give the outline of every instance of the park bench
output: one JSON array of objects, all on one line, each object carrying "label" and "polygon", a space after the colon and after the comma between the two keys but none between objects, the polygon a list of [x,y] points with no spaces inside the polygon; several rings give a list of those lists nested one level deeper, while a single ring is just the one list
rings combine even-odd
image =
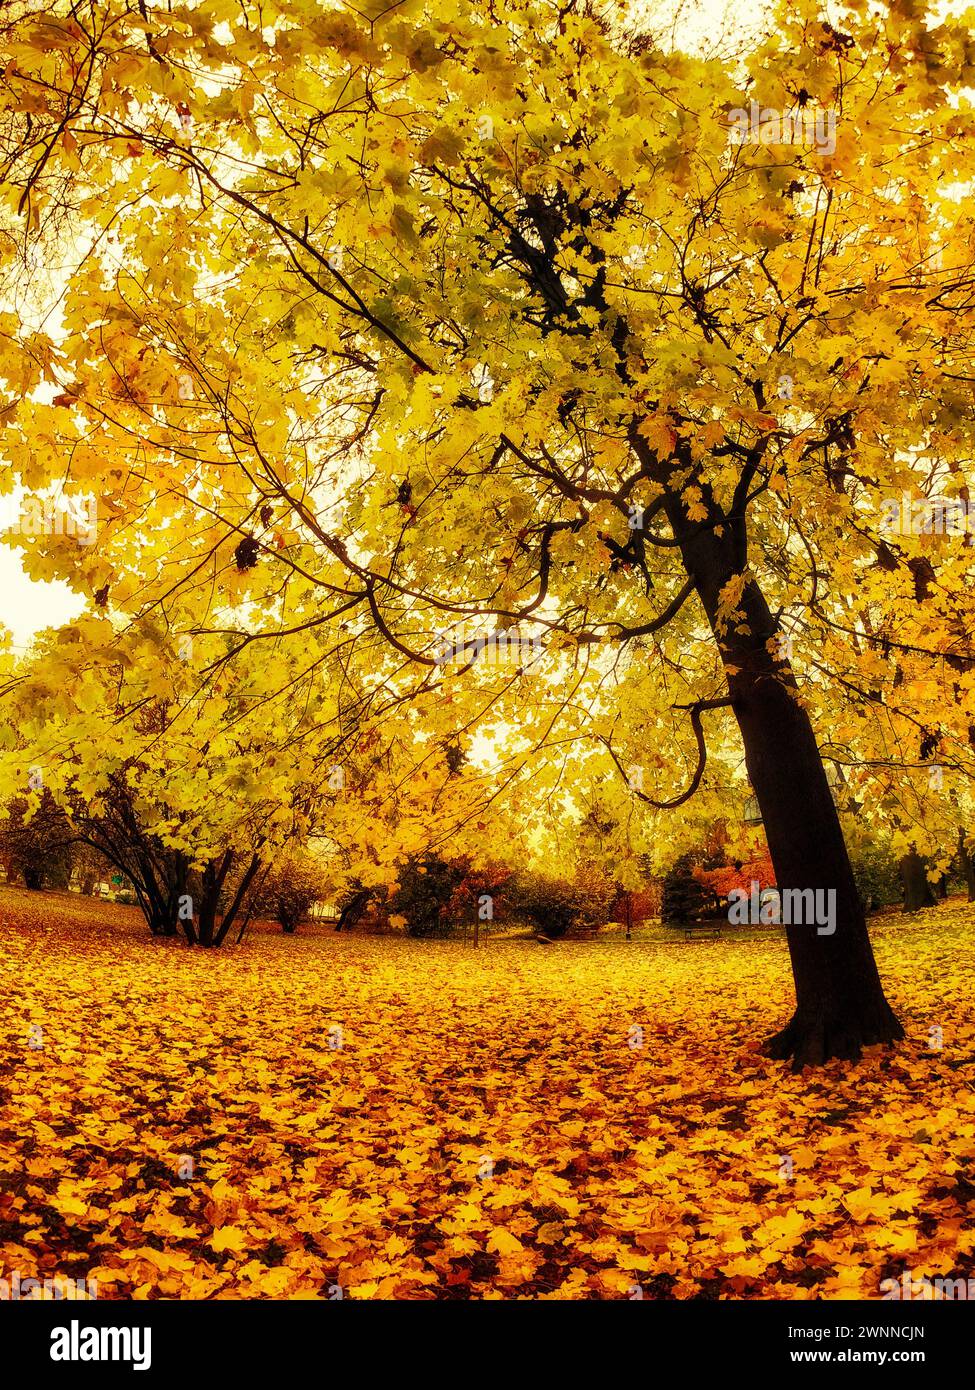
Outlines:
[{"label": "park bench", "polygon": [[722,937],[722,930],[727,920],[720,917],[715,917],[696,921],[690,921],[683,924],[685,940],[689,940],[696,936],[710,936],[715,939]]}]

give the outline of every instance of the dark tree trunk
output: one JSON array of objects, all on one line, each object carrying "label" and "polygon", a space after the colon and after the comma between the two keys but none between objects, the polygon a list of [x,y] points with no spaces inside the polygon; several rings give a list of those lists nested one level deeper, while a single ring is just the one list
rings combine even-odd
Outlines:
[{"label": "dark tree trunk", "polygon": [[205,865],[201,878],[201,886],[199,906],[195,924],[196,938],[201,946],[208,947],[219,945],[223,938],[216,935],[216,921],[219,902],[225,881],[233,860],[233,850],[227,849],[220,861],[211,860]]},{"label": "dark tree trunk", "polygon": [[267,878],[271,867],[270,863],[265,865],[259,883],[253,883],[260,865],[253,862],[257,859],[256,854],[252,860],[253,874],[247,880],[247,890],[241,899],[244,909],[241,915],[241,923],[236,939],[236,945],[241,943],[259,902],[261,889]]},{"label": "dark tree trunk", "polygon": [[247,893],[260,867],[261,862],[258,854],[254,853],[247,869],[241,879],[236,892],[223,917],[219,928],[213,940],[213,945],[218,948],[222,945],[247,897]]},{"label": "dark tree trunk", "polygon": [[926,872],[925,860],[913,849],[900,859],[899,869],[904,897],[903,912],[912,913],[924,908],[934,906],[936,899]]},{"label": "dark tree trunk", "polygon": [[966,882],[969,902],[975,902],[975,863],[966,845],[964,830],[959,830],[959,837],[958,856],[961,869]]},{"label": "dark tree trunk", "polygon": [[335,929],[337,933],[344,928],[349,931],[358,923],[365,914],[372,896],[372,890],[368,888],[363,888],[356,891],[346,904],[341,908]]},{"label": "dark tree trunk", "polygon": [[858,894],[836,810],[808,716],[788,683],[771,676],[764,678],[731,679],[735,712],[742,734],[749,776],[761,809],[778,889],[822,890],[832,898],[832,922],[787,925],[786,930],[796,989],[796,1011],[790,1023],[766,1045],[770,1056],[793,1059],[794,1070],[833,1057],[855,1059],[863,1046],[900,1039],[904,1034],[885,997],[870,944],[863,907]]},{"label": "dark tree trunk", "polygon": [[[796,989],[796,1009],[790,1022],[764,1045],[771,1058],[792,1060],[793,1071],[833,1058],[857,1059],[863,1046],[901,1039],[904,1033],[883,992],[838,816],[813,731],[788,660],[772,650],[779,629],[755,580],[748,576],[742,499],[735,503],[741,510],[720,529],[690,521],[680,497],[668,492],[664,506],[688,572],[693,579],[722,656],[732,708],[740,728],[748,774],[761,811],[779,890],[821,890],[835,894],[834,931],[820,935],[816,923],[785,927]],[[745,575],[740,597],[730,606],[739,613],[722,612],[722,590]],[[701,492],[711,518],[720,519],[706,484]],[[638,440],[634,446],[654,470],[659,467]]]},{"label": "dark tree trunk", "polygon": [[168,938],[175,937],[178,933],[177,921],[168,912],[153,912],[149,919],[150,930],[152,934]]}]

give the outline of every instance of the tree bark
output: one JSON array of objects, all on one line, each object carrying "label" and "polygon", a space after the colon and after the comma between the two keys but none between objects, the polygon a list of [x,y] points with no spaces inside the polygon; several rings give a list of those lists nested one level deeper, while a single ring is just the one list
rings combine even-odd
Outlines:
[{"label": "tree bark", "polygon": [[213,944],[217,949],[221,946],[246,898],[247,892],[260,866],[260,859],[258,854],[254,853],[248,866],[238,886],[237,890],[222,919],[220,927],[214,939]]},{"label": "tree bark", "polygon": [[975,863],[966,845],[964,829],[959,829],[958,855],[960,866],[966,882],[969,902],[975,902]]},{"label": "tree bark", "polygon": [[226,849],[220,861],[212,860],[207,862],[201,875],[201,884],[199,908],[196,917],[196,936],[200,945],[206,948],[221,944],[215,938],[217,913],[221,892],[233,860],[233,850]]},{"label": "tree bark", "polygon": [[910,913],[935,905],[935,896],[928,878],[924,859],[913,849],[900,859],[899,868],[904,896],[903,912]]},{"label": "tree bark", "polygon": [[796,989],[796,1009],[790,1024],[767,1042],[766,1049],[773,1058],[792,1058],[794,1071],[807,1064],[818,1065],[832,1057],[857,1059],[863,1046],[897,1040],[904,1034],[884,995],[838,817],[808,715],[797,699],[797,691],[780,679],[748,676],[729,680],[745,751],[746,767],[762,812],[778,889],[819,890],[834,895],[830,923],[787,924],[786,930]]},{"label": "tree bark", "polygon": [[[765,1043],[765,1052],[775,1059],[791,1059],[793,1071],[834,1058],[857,1059],[863,1046],[902,1039],[903,1030],[884,995],[839,820],[811,724],[787,658],[772,651],[778,628],[756,580],[748,573],[743,499],[725,525],[706,485],[701,490],[711,523],[692,522],[678,493],[666,491],[666,514],[722,655],[730,700],[742,737],[747,771],[760,808],[779,890],[820,890],[834,894],[834,931],[821,935],[815,923],[785,926],[796,991],[796,1007],[789,1024]],[[744,580],[731,622],[721,616],[722,592],[731,581]]]},{"label": "tree bark", "polygon": [[372,889],[363,888],[356,891],[341,910],[335,928],[337,933],[344,928],[350,931],[357,925],[367,910],[372,894]]}]

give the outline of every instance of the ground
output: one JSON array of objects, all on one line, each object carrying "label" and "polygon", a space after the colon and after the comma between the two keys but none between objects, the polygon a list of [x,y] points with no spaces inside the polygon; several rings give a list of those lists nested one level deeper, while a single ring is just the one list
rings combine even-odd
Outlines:
[{"label": "ground", "polygon": [[291,938],[260,930],[239,948],[209,953],[151,940],[134,909],[4,888],[0,897],[0,960],[4,1021],[0,1054],[0,1274],[94,1276],[100,1297],[607,1298],[665,1297],[878,1298],[885,1278],[975,1275],[975,1036],[970,1005],[975,911],[955,902],[908,919],[892,916],[872,930],[882,975],[909,1036],[903,1045],[797,1077],[758,1054],[758,1043],[789,1015],[791,984],[783,939],[625,941],[619,938],[541,948],[530,941],[438,942],[337,935],[322,927]]}]

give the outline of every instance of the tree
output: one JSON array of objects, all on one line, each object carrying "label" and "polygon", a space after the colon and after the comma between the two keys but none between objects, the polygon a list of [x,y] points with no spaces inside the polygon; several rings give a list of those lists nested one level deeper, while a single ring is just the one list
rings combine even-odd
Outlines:
[{"label": "tree", "polygon": [[461,855],[455,862],[459,877],[444,910],[448,920],[472,933],[475,947],[480,944],[481,923],[494,922],[497,913],[507,905],[507,890],[512,878],[512,871],[507,865],[489,861],[479,865],[468,855]]},{"label": "tree", "polygon": [[661,902],[661,919],[670,923],[684,923],[715,916],[718,910],[718,901],[716,891],[697,877],[694,871],[700,857],[690,852],[679,857],[664,877]]},{"label": "tree", "polygon": [[609,920],[609,912],[615,897],[614,883],[595,864],[578,864],[571,877],[559,878],[535,869],[525,869],[515,873],[506,888],[506,899],[511,912],[528,918],[545,938],[555,940],[568,936],[591,936]]},{"label": "tree", "polygon": [[902,888],[898,862],[891,853],[888,845],[876,836],[861,836],[854,842],[851,858],[858,889],[866,912],[870,913],[882,907],[892,905],[899,902]]},{"label": "tree", "polygon": [[905,913],[913,913],[923,908],[935,905],[935,896],[927,872],[927,868],[924,860],[913,847],[899,862],[899,869],[903,888],[904,908]]},{"label": "tree", "polygon": [[462,867],[435,854],[410,857],[400,872],[398,887],[389,900],[391,920],[401,919],[410,935],[416,937],[440,936],[449,933],[454,924],[446,910],[463,876]]},{"label": "tree", "polygon": [[975,902],[975,867],[964,830],[960,828],[958,836],[958,854],[959,866],[965,881],[969,902]]},{"label": "tree", "polygon": [[365,886],[354,880],[339,897],[339,917],[335,928],[337,932],[343,930],[351,931],[364,917],[374,896],[374,890]]},{"label": "tree", "polygon": [[113,866],[94,847],[75,839],[72,845],[72,882],[83,895],[90,896],[94,893],[96,885],[112,871]]},{"label": "tree", "polygon": [[[946,166],[964,183],[972,167],[971,112],[959,95],[972,79],[965,22],[948,18],[934,27],[903,0],[844,16],[841,31],[808,3],[782,8],[753,46],[727,60],[680,51],[596,4],[503,0],[315,15],[293,0],[226,12],[216,0],[185,14],[97,0],[11,25],[3,74],[8,209],[25,217],[29,243],[50,246],[72,219],[88,250],[63,287],[65,338],[56,345],[25,316],[9,339],[7,459],[33,487],[59,480],[72,496],[94,486],[112,518],[88,554],[61,543],[33,546],[32,573],[62,573],[117,613],[146,613],[178,593],[195,626],[212,622],[213,596],[267,615],[236,651],[333,626],[344,651],[356,644],[349,680],[361,701],[381,688],[443,723],[444,643],[461,671],[503,647],[525,719],[551,751],[587,736],[621,777],[620,791],[653,809],[681,806],[705,782],[706,722],[722,741],[736,725],[780,887],[835,892],[836,933],[788,927],[797,1009],[768,1050],[800,1067],[903,1036],[883,993],[819,745],[855,711],[880,703],[941,724],[970,764],[968,682],[956,680],[956,713],[944,720],[941,691],[919,692],[904,672],[970,668],[970,548],[939,573],[916,536],[890,534],[889,501],[946,477],[960,498],[973,437],[963,372],[972,345],[972,218],[943,187]],[[168,563],[147,563],[146,538],[158,524]],[[487,708],[506,682],[473,672]]]},{"label": "tree", "polygon": [[27,889],[62,888],[67,887],[72,865],[72,833],[66,817],[46,787],[36,795],[13,798],[6,806],[6,816],[0,823],[0,852],[6,864],[8,873],[20,877]]},{"label": "tree", "polygon": [[254,911],[272,914],[286,934],[294,934],[301,923],[305,921],[312,906],[324,897],[326,890],[322,865],[308,854],[292,853],[274,861],[255,895]]},{"label": "tree", "polygon": [[77,841],[93,849],[131,881],[140,907],[153,935],[173,936],[182,931],[190,944],[217,948],[225,941],[265,855],[307,830],[318,785],[315,758],[325,756],[330,740],[315,745],[314,755],[284,722],[280,703],[267,703],[259,697],[261,674],[252,667],[214,690],[205,670],[187,663],[174,669],[158,636],[137,627],[124,635],[111,634],[111,658],[106,660],[104,631],[82,633],[71,627],[49,635],[22,668],[2,710],[0,776],[8,788],[26,784],[27,769],[44,784],[38,831],[49,843],[52,824],[65,846]]}]

